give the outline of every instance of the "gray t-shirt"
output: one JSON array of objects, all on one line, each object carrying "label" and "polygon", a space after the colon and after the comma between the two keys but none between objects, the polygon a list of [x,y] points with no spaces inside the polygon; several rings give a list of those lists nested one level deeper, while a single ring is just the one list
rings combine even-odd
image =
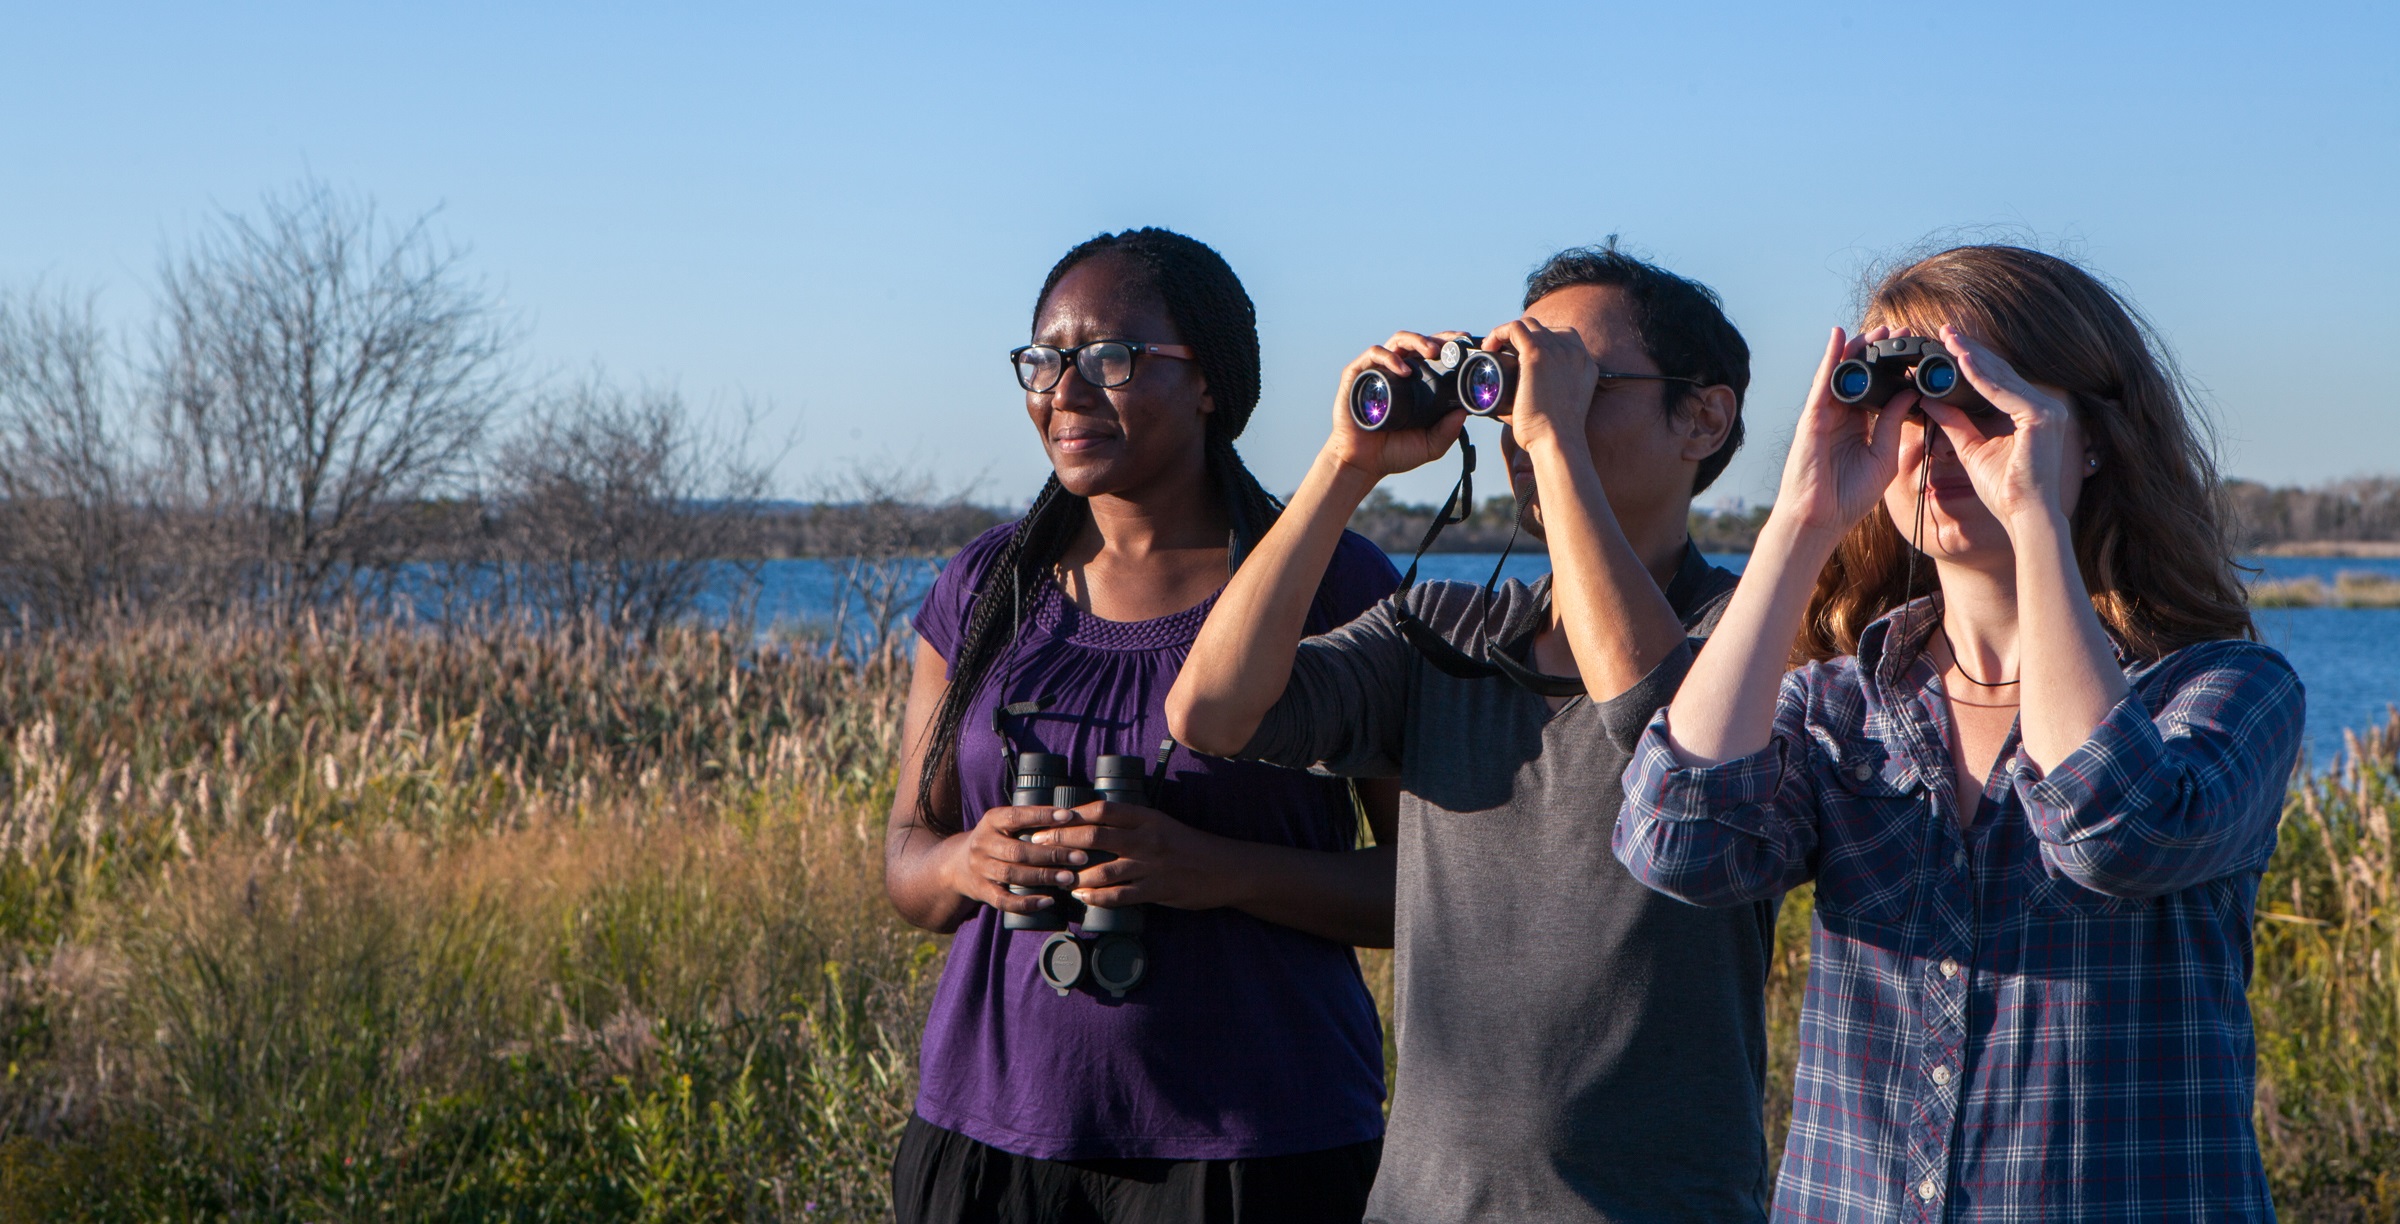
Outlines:
[{"label": "gray t-shirt", "polygon": [[[1773,902],[1712,911],[1649,891],[1619,864],[1610,849],[1629,753],[1653,713],[1671,700],[1693,657],[1688,641],[1631,691],[1601,703],[1578,697],[1559,710],[1507,678],[1459,679],[1433,667],[1399,632],[1389,599],[1340,629],[1302,642],[1290,682],[1243,755],[1354,776],[1397,776],[1401,781],[1396,962],[1397,1073],[1387,1136],[1366,1219],[1383,1224],[1465,1221],[1753,1221],[1764,1219],[1769,1183],[1761,1116],[1766,1056],[1762,995],[1776,916]],[[1531,588],[1510,581],[1486,608],[1479,586],[1426,583],[1397,598],[1426,626],[1474,654],[1481,626],[1506,643],[1526,632],[1548,592],[1548,578]],[[1689,547],[1667,596],[1690,633],[1703,636],[1721,612],[1735,580]]]}]

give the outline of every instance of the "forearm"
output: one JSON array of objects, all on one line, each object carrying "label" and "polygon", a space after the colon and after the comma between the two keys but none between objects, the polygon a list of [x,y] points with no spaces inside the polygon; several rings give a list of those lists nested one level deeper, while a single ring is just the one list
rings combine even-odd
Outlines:
[{"label": "forearm", "polygon": [[1529,448],[1538,488],[1542,490],[1543,527],[1548,542],[1553,576],[1551,597],[1587,692],[1594,701],[1605,701],[1635,687],[1685,639],[1684,630],[1656,580],[1630,544],[1607,501],[1597,472],[1579,438],[1564,440],[1555,435]]},{"label": "forearm", "polygon": [[1288,682],[1311,603],[1351,515],[1376,480],[1322,453],[1272,529],[1230,580],[1200,632],[1165,704],[1170,730],[1184,744],[1204,753],[1232,756],[1248,743]]},{"label": "forearm", "polygon": [[2129,690],[2112,643],[2093,608],[2073,550],[2071,531],[2063,513],[2032,514],[2012,524],[2019,606],[2023,748],[2034,763],[2047,772],[2086,742]]},{"label": "forearm", "polygon": [[1342,851],[1318,851],[1286,846],[1221,839],[1222,873],[1233,888],[1230,905],[1261,919],[1352,946],[1389,948],[1393,944],[1396,848],[1384,846]]},{"label": "forearm", "polygon": [[904,919],[916,927],[939,933],[955,932],[981,904],[960,892],[954,883],[955,859],[965,835],[956,834],[945,837],[919,825],[894,826],[887,834],[885,877],[887,896]]},{"label": "forearm", "polygon": [[1777,699],[1794,641],[1805,617],[1818,575],[1832,552],[1835,536],[1796,525],[1779,513],[1770,516],[1729,605],[1690,669],[1671,706],[1669,729],[1676,756],[1686,765],[1712,765],[1749,756],[1765,748],[1772,739]]}]

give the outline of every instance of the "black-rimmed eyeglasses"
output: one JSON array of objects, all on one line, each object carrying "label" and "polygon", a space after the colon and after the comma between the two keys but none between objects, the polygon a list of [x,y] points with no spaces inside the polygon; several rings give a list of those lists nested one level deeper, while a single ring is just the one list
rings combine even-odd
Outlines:
[{"label": "black-rimmed eyeglasses", "polygon": [[1149,355],[1189,361],[1196,356],[1189,346],[1173,344],[1153,344],[1108,338],[1065,349],[1047,345],[1028,345],[1011,350],[1010,357],[1020,385],[1029,392],[1046,393],[1056,388],[1070,362],[1087,384],[1102,390],[1125,385],[1134,375],[1138,356]]}]

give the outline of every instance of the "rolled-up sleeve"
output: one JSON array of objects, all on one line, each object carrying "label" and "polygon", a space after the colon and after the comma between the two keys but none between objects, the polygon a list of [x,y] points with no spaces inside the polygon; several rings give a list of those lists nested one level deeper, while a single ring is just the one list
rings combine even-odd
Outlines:
[{"label": "rolled-up sleeve", "polygon": [[1295,768],[1319,768],[1336,775],[1354,777],[1391,777],[1399,774],[1400,737],[1407,713],[1408,672],[1415,654],[1397,628],[1394,602],[1388,598],[1337,630],[1302,640],[1295,657],[1292,674],[1282,695],[1267,712],[1240,756]]},{"label": "rolled-up sleeve", "polygon": [[1809,878],[1816,842],[1816,790],[1805,723],[1807,695],[1798,673],[1785,678],[1770,744],[1751,755],[1709,766],[1683,765],[1669,739],[1669,710],[1659,710],[1640,737],[1624,778],[1625,798],[1612,842],[1617,857],[1639,881],[1660,892],[1696,905],[1727,906],[1775,898]]},{"label": "rolled-up sleeve", "polygon": [[2097,892],[2136,899],[2166,895],[2234,872],[2263,870],[2274,848],[2276,826],[2302,734],[2305,700],[2298,678],[2279,654],[2247,642],[2221,642],[2190,648],[2172,664],[2180,674],[2146,701],[2141,691],[2126,694],[2079,747],[2046,774],[2020,751],[2012,777],[2049,871]]}]

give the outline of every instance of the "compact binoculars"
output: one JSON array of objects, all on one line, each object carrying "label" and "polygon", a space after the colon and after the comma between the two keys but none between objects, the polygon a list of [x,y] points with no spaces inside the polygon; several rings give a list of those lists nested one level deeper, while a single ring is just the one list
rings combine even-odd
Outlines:
[{"label": "compact binoculars", "polygon": [[1912,386],[1923,398],[1939,400],[1948,397],[1963,381],[1954,358],[1939,340],[1919,337],[1895,337],[1869,342],[1862,355],[1844,360],[1835,367],[1831,379],[1831,391],[1838,401],[1871,409],[1881,408],[1902,386]]},{"label": "compact binoculars", "polygon": [[[1146,925],[1146,905],[1123,907],[1086,906],[1058,888],[1009,886],[1016,895],[1050,895],[1054,905],[1032,914],[1004,914],[1004,930],[1055,931],[1043,944],[1036,960],[1042,977],[1061,997],[1086,983],[1119,998],[1143,981],[1148,967],[1146,948],[1140,936]],[[1064,756],[1029,751],[1016,756],[1011,779],[1012,805],[1072,808],[1097,799],[1130,804],[1147,804],[1151,798],[1144,759],[1136,756],[1106,755],[1097,758],[1089,789],[1077,783]],[[1113,854],[1091,849],[1088,866],[1112,860]],[[1080,935],[1068,930],[1071,919],[1080,927]]]},{"label": "compact binoculars", "polygon": [[1373,367],[1354,376],[1348,391],[1349,412],[1360,429],[1371,431],[1429,428],[1454,408],[1479,416],[1507,414],[1515,392],[1518,365],[1514,352],[1483,350],[1481,337],[1447,339],[1432,362],[1409,357],[1409,373],[1401,376]]}]

